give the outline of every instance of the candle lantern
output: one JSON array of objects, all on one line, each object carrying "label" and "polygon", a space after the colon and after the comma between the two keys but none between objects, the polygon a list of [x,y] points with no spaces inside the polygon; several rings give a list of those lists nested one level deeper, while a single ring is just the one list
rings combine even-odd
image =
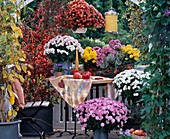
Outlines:
[{"label": "candle lantern", "polygon": [[105,32],[113,33],[117,33],[117,26],[118,12],[117,14],[112,6],[112,0],[111,1],[111,7],[109,11],[105,13]]}]

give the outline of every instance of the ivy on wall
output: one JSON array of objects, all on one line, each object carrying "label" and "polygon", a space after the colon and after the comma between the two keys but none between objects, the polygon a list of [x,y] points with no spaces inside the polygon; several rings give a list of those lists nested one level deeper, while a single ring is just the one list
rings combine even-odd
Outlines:
[{"label": "ivy on wall", "polygon": [[151,77],[149,80],[145,79],[145,83],[146,83],[140,91],[147,92],[149,93],[144,93],[141,101],[145,102],[144,103],[144,109],[140,112],[145,115],[142,117],[144,121],[143,123],[143,127],[149,134],[152,139],[158,138],[161,139],[168,138],[169,134],[170,136],[169,129],[169,120],[170,120],[168,116],[169,111],[170,81],[170,77],[169,79],[170,72],[169,68],[170,64],[169,59],[170,59],[169,55],[170,51],[169,45],[170,39],[170,34],[168,30],[170,26],[170,22],[169,13],[170,9],[169,8],[170,1],[166,0],[147,0],[146,3],[140,4],[141,7],[145,7],[145,12],[141,18],[146,19],[142,22],[146,25],[143,30],[147,36],[151,36],[147,45],[144,46],[143,49],[147,53],[149,49],[148,46],[150,42],[152,45],[152,49],[151,47],[149,54],[148,52],[148,57],[144,62],[143,60],[142,64],[147,64],[148,66],[145,70],[145,71],[149,71],[151,73]]}]

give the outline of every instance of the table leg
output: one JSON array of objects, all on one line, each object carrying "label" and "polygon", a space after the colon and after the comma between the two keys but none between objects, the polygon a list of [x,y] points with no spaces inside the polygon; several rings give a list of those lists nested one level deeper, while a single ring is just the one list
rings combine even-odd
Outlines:
[{"label": "table leg", "polygon": [[85,129],[85,133],[83,134],[77,134],[76,131],[76,125],[77,123],[76,114],[73,116],[75,116],[75,120],[74,129],[74,136],[71,138],[73,139],[77,136],[84,135],[89,136],[87,133],[87,129]]},{"label": "table leg", "polygon": [[61,134],[56,137],[60,137],[65,133],[70,133],[68,134],[73,135],[73,133],[69,131],[67,131],[67,121],[68,109],[68,105],[65,101],[65,108],[64,106],[65,112],[65,131],[63,131],[60,133]]}]

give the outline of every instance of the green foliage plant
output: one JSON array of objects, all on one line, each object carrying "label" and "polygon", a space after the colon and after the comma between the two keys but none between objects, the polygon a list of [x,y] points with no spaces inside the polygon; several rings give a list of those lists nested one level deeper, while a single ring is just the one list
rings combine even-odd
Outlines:
[{"label": "green foliage plant", "polygon": [[[169,76],[170,74],[169,65],[170,67],[169,56],[170,50],[169,45],[170,39],[168,30],[170,25],[169,10],[170,1],[166,0],[145,0],[147,1],[139,6],[145,7],[145,12],[143,16],[145,26],[143,32],[144,30],[145,35],[150,36],[148,44],[143,47],[143,50],[146,52],[150,51],[146,60],[141,62],[142,64],[146,64],[149,66],[144,70],[151,73],[150,79],[144,79],[146,83],[141,90],[144,94],[142,96],[142,100],[144,104],[144,108],[141,113],[145,115],[141,117],[144,119],[143,127],[152,139],[162,139],[170,137],[169,126],[169,107],[170,85],[170,80]],[[148,47],[149,43],[152,43],[152,47],[149,51]]]}]

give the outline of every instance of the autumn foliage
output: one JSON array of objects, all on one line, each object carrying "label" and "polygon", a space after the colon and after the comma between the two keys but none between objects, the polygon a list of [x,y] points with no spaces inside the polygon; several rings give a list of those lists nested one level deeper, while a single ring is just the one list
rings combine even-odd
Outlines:
[{"label": "autumn foliage", "polygon": [[23,39],[22,44],[22,51],[23,49],[26,55],[26,59],[25,60],[27,64],[31,64],[34,68],[35,69],[31,70],[31,75],[26,75],[27,78],[24,85],[26,100],[27,101],[29,101],[48,100],[47,98],[51,96],[51,92],[50,92],[47,84],[47,80],[45,83],[45,78],[52,76],[51,69],[52,71],[53,66],[53,62],[49,60],[47,56],[43,54],[44,50],[44,45],[51,39],[55,37],[58,33],[58,31],[54,28],[55,24],[56,23],[52,20],[57,11],[57,5],[59,6],[61,2],[62,1],[46,0],[42,3],[44,4],[40,3],[38,9],[32,14],[34,15],[28,15],[26,19],[25,17],[25,22],[22,26]]}]

